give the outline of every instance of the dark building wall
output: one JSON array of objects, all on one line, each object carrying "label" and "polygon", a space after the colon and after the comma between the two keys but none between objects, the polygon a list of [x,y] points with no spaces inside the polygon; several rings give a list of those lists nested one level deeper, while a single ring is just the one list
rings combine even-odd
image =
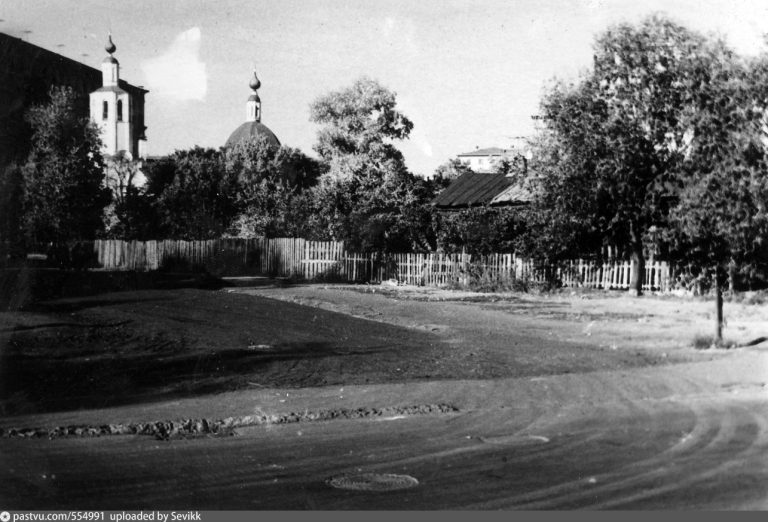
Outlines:
[{"label": "dark building wall", "polygon": [[[79,95],[79,109],[84,117],[89,117],[89,94],[102,86],[102,74],[100,70],[5,34],[0,33],[0,166],[26,158],[30,145],[30,129],[23,117],[30,106],[47,102],[49,89],[54,85],[72,87]],[[130,94],[132,101],[133,132],[134,140],[132,155],[138,157],[138,142],[135,138],[143,136],[145,131],[144,114],[144,97],[147,91],[121,80],[118,85]]]}]

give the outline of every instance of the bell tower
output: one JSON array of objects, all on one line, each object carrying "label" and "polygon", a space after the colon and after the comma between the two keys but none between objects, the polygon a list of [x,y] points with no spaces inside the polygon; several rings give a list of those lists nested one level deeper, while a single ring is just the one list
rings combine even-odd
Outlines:
[{"label": "bell tower", "polygon": [[102,152],[107,158],[123,154],[128,160],[132,159],[132,111],[130,95],[119,87],[119,62],[112,56],[116,49],[110,34],[105,49],[109,55],[101,62],[103,86],[90,94],[90,116],[100,129],[103,144]]}]

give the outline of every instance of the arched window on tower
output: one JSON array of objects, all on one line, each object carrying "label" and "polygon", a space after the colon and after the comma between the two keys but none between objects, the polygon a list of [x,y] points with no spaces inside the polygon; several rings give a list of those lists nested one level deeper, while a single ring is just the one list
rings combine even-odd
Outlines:
[{"label": "arched window on tower", "polygon": [[122,100],[118,100],[117,103],[117,110],[116,108],[117,114],[117,120],[122,122],[123,118],[123,104]]},{"label": "arched window on tower", "polygon": [[102,119],[105,120],[108,118],[108,103],[107,101],[103,101]]}]

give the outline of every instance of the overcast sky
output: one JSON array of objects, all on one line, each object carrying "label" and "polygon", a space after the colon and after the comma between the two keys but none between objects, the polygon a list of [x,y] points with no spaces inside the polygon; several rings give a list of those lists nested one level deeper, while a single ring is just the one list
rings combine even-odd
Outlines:
[{"label": "overcast sky", "polygon": [[615,22],[634,22],[653,12],[663,12],[692,29],[720,34],[741,54],[761,53],[764,33],[768,33],[768,3],[764,0],[493,0],[268,0],[129,0],[1,0],[0,5],[0,30],[97,68],[103,56],[107,33],[112,32],[123,80],[147,87],[146,116],[149,152],[154,156],[197,145],[218,148],[245,118],[245,102],[250,92],[247,85],[254,65],[262,82],[263,121],[284,143],[311,153],[317,129],[309,120],[309,104],[320,95],[344,87],[366,74],[397,93],[399,107],[416,124],[410,140],[402,145],[410,169],[429,176],[440,163],[477,147],[508,146],[514,137],[530,135],[542,88],[554,77],[570,80],[590,65],[594,36]]}]

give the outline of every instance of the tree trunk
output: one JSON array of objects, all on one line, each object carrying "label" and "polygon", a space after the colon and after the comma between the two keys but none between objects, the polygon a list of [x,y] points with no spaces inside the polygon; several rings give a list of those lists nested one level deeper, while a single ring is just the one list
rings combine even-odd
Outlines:
[{"label": "tree trunk", "polygon": [[643,291],[643,286],[645,271],[645,261],[641,234],[636,224],[632,223],[630,225],[631,255],[631,270],[630,291],[636,296],[641,296]]},{"label": "tree trunk", "polygon": [[728,284],[729,292],[732,294],[736,291],[736,263],[732,258],[728,266]]},{"label": "tree trunk", "polygon": [[716,321],[715,344],[719,346],[722,342],[723,314],[723,290],[725,275],[723,268],[719,265],[715,269],[715,280],[716,302]]}]

